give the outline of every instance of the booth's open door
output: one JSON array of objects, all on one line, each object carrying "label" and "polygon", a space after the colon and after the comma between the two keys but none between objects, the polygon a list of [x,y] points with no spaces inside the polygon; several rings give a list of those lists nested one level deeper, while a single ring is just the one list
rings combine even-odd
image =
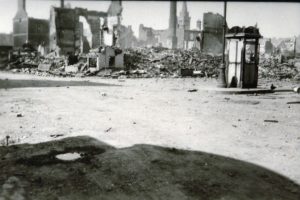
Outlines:
[{"label": "booth's open door", "polygon": [[255,43],[255,41],[246,41],[245,46],[245,55],[243,64],[243,68],[242,77],[243,75],[242,82],[242,87],[245,88],[256,88],[257,86],[258,73],[257,62],[257,46]]}]

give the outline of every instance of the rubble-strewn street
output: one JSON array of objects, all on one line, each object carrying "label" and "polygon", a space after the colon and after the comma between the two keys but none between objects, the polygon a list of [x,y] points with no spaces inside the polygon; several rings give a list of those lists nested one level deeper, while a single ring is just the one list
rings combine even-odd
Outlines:
[{"label": "rubble-strewn street", "polygon": [[[261,179],[245,166],[245,161],[264,168],[252,170],[271,170],[300,184],[299,163],[299,125],[299,94],[291,92],[283,92],[254,95],[230,95],[215,93],[210,89],[215,87],[215,79],[186,78],[180,79],[99,79],[92,77],[83,79],[75,78],[50,78],[8,73],[1,73],[1,80],[12,83],[0,90],[1,102],[0,120],[2,144],[6,142],[5,136],[9,135],[9,144],[45,142],[69,137],[88,136],[118,148],[129,147],[136,144],[149,144],[182,149],[202,151],[240,160],[243,164],[229,164],[229,173],[220,169],[217,161],[212,162],[217,168],[211,167],[210,173],[217,174],[216,186],[204,186],[194,191],[192,180],[184,171],[175,172],[184,168],[182,164],[188,162],[195,166],[193,174],[196,182],[207,174],[201,171],[203,162],[199,157],[187,152],[187,161],[182,160],[181,154],[167,155],[155,148],[138,146],[109,153],[95,156],[89,165],[79,162],[70,165],[61,163],[43,164],[43,162],[52,162],[47,152],[49,147],[58,152],[65,152],[66,145],[56,147],[51,145],[43,150],[35,152],[42,163],[37,163],[31,172],[23,163],[16,165],[0,177],[4,182],[11,176],[15,176],[22,182],[28,195],[39,199],[38,193],[49,185],[58,185],[49,191],[65,194],[67,199],[75,199],[69,192],[75,187],[92,198],[94,191],[102,191],[103,187],[110,187],[105,191],[115,193],[117,199],[136,199],[149,193],[139,193],[151,184],[154,192],[158,181],[163,181],[167,173],[173,173],[174,179],[162,184],[150,197],[154,198],[166,194],[165,199],[186,199],[195,192],[213,199],[219,184],[234,192],[228,192],[228,199],[240,199],[246,195],[243,191],[249,187],[272,189],[273,193],[257,192],[257,199],[267,199],[273,195],[278,199],[297,199],[299,189],[288,186],[281,181],[276,180],[274,175],[266,175],[272,172],[259,172]],[[59,187],[66,176],[73,176],[79,169],[84,185],[67,185]],[[289,82],[266,82],[262,80],[260,86],[269,87],[272,83],[280,89],[297,85]],[[14,162],[11,158],[19,159],[11,154],[0,154],[8,162]],[[114,179],[120,180],[125,169],[129,170],[120,185],[115,185]],[[157,167],[142,163],[157,159]],[[47,171],[47,179],[42,173],[43,168],[57,175],[53,177]],[[106,156],[116,159],[114,164],[107,163]],[[229,160],[221,158],[212,158],[218,160],[225,165]],[[118,166],[122,168],[111,167],[112,172],[104,171],[109,166]],[[229,174],[229,179],[223,179],[223,171]],[[25,83],[23,87],[16,84],[21,80]],[[284,194],[284,187],[276,184],[284,184],[288,192]],[[168,196],[171,189],[177,196]],[[95,86],[91,82],[108,84]],[[91,168],[104,170],[101,174]],[[38,80],[46,81],[47,85],[42,85]],[[104,186],[98,180],[106,180]],[[42,190],[37,190],[36,185],[40,185]],[[104,178],[114,174],[110,180]],[[176,180],[183,186],[178,188]],[[98,189],[94,188],[96,184],[100,184]],[[166,164],[172,160],[173,165]],[[73,81],[81,81],[75,85]],[[32,179],[27,178],[32,173]],[[128,153],[134,157],[127,157]],[[196,92],[187,92],[192,89]],[[28,144],[25,148],[31,148]],[[71,180],[70,184],[76,184]]]}]

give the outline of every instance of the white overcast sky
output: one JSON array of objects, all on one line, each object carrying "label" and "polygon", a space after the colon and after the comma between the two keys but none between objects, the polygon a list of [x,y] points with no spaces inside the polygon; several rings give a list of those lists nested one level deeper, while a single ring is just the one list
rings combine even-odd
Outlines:
[{"label": "white overcast sky", "polygon": [[[300,3],[256,2],[228,2],[227,7],[227,20],[229,27],[237,25],[242,26],[248,26],[257,24],[261,32],[264,37],[292,37],[300,34]],[[169,13],[169,1],[123,1],[123,18],[122,23],[125,25],[132,25],[135,34],[138,35],[138,26],[142,23],[146,26],[150,26],[156,29],[165,29],[168,27]],[[191,28],[195,28],[197,19],[202,20],[204,12],[210,12],[223,14],[223,2],[205,2],[187,1],[187,5],[191,18]],[[12,31],[12,20],[17,10],[17,0],[0,0],[0,32],[8,33]],[[27,11],[30,17],[49,19],[49,11],[51,5],[60,6],[60,0],[27,0]],[[70,3],[72,7],[83,7],[92,10],[107,11],[110,1],[83,1],[65,0],[65,3]],[[182,2],[178,0],[177,7],[178,16],[182,6]]]}]

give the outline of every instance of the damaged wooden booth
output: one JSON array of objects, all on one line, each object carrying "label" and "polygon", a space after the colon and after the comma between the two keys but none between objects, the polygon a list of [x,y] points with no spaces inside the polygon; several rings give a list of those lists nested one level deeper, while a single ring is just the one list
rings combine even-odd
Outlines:
[{"label": "damaged wooden booth", "polygon": [[227,50],[228,58],[226,64],[226,77],[227,87],[253,88],[257,88],[258,78],[259,51],[259,39],[262,37],[259,32],[259,29],[251,26],[246,28],[242,27],[235,26],[230,29],[226,34]]}]

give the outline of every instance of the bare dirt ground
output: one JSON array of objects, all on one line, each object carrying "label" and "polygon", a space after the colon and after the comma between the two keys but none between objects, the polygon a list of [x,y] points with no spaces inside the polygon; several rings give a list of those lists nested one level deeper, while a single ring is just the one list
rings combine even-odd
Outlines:
[{"label": "bare dirt ground", "polygon": [[[0,136],[1,144],[5,145],[8,134],[10,144],[46,142],[70,137],[74,137],[74,144],[81,143],[81,139],[76,140],[77,136],[89,136],[90,143],[85,146],[96,143],[97,148],[109,150],[104,153],[97,150],[93,153],[84,151],[77,146],[77,150],[85,155],[92,155],[94,159],[82,159],[77,162],[61,163],[52,158],[55,153],[68,151],[64,148],[57,150],[58,142],[35,145],[28,145],[1,147],[0,183],[4,192],[8,184],[21,182],[25,191],[22,195],[34,199],[44,199],[39,195],[54,194],[47,199],[74,199],[77,193],[82,200],[85,193],[90,199],[97,199],[97,195],[103,194],[103,199],[164,199],[299,199],[300,170],[300,94],[287,92],[253,95],[229,95],[212,92],[216,84],[216,80],[194,79],[127,79],[123,81],[115,79],[83,78],[46,78],[0,73]],[[296,83],[261,81],[260,86],[269,87],[272,83],[281,88],[292,88]],[[116,186],[105,190],[98,179],[102,179]],[[62,184],[69,179],[72,186],[50,188],[51,185]],[[77,181],[76,173],[85,178]],[[37,165],[31,166],[35,159],[40,160]],[[197,89],[196,93],[187,91],[191,89]],[[109,145],[99,144],[95,141],[101,141]],[[127,172],[133,169],[132,176]],[[69,80],[86,82],[68,82]],[[29,147],[31,153],[25,153]],[[298,184],[293,186],[290,180]],[[166,149],[158,146],[171,147]],[[30,181],[30,177],[37,178]],[[136,144],[149,144],[134,146]],[[22,159],[24,151],[26,156]],[[42,156],[50,158],[45,160]],[[176,148],[186,151],[171,149]],[[96,181],[91,177],[97,177]],[[112,179],[107,178],[110,174]],[[33,191],[31,195],[28,191]]]}]

